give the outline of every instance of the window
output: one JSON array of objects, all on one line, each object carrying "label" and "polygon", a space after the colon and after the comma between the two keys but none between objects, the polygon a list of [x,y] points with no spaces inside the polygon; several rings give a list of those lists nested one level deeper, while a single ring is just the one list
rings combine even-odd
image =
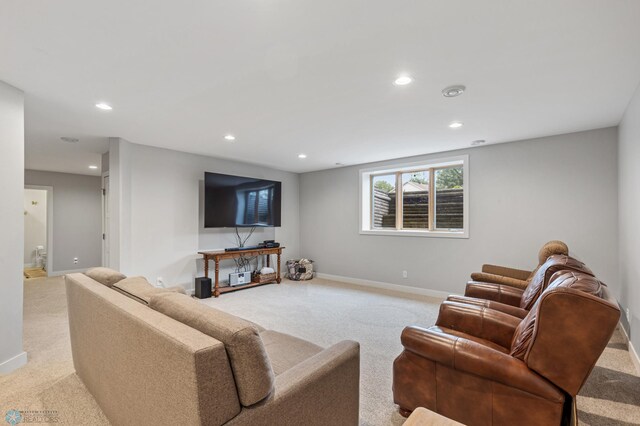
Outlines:
[{"label": "window", "polygon": [[419,236],[468,237],[468,155],[429,162],[404,164],[373,169],[360,170],[361,208],[360,232],[364,234]]}]

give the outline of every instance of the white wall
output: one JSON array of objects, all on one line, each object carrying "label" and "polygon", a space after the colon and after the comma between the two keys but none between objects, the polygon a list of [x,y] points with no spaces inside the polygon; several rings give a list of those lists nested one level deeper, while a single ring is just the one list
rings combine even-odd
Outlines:
[{"label": "white wall", "polygon": [[255,165],[134,144],[121,139],[112,139],[110,143],[110,166],[112,217],[116,224],[112,223],[112,234],[117,233],[120,241],[118,255],[111,251],[113,262],[125,274],[145,275],[153,284],[159,276],[163,278],[165,285],[181,284],[188,288],[193,288],[193,277],[202,275],[202,262],[197,254],[199,250],[219,249],[236,245],[233,229],[204,229],[203,224],[203,180],[205,171],[269,179],[282,182],[282,228],[257,229],[249,244],[253,244],[266,239],[276,239],[286,246],[284,253],[285,259],[297,257],[299,244],[298,175]]},{"label": "white wall", "polygon": [[[102,265],[102,215],[101,178],[97,176],[82,175],[63,173],[26,170],[24,174],[25,183],[29,185],[49,186],[53,187],[53,217],[51,226],[53,233],[52,256],[53,264],[49,265],[50,274],[54,274],[64,271],[78,270]],[[78,258],[78,263],[74,264],[74,258]]]},{"label": "white wall", "polygon": [[632,343],[636,350],[640,349],[640,223],[638,217],[640,206],[640,86],[636,91],[626,111],[619,128],[619,189],[620,193],[619,202],[619,236],[620,280],[619,299],[623,307],[629,309],[631,316],[629,323]]},{"label": "white wall", "polygon": [[24,262],[25,267],[34,267],[40,265],[36,265],[36,246],[43,246],[46,250],[47,244],[47,191],[36,189],[25,189],[24,194]]},{"label": "white wall", "polygon": [[23,274],[22,267],[24,240],[23,226],[24,222],[23,202],[24,198],[24,179],[23,175],[24,159],[24,93],[0,80],[0,183],[0,199],[0,225],[2,229],[0,241],[0,309],[0,374],[5,374],[25,364],[27,357],[22,345],[23,285]]},{"label": "white wall", "polygon": [[[322,273],[455,293],[462,293],[471,272],[479,270],[484,262],[531,269],[537,265],[537,251],[544,242],[553,239],[563,240],[569,245],[571,254],[585,261],[601,279],[618,289],[617,249],[617,134],[616,127],[591,131],[495,145],[386,162],[368,164],[303,174],[300,179],[301,255],[315,260],[318,271]],[[360,235],[358,227],[358,170],[362,168],[456,155],[468,154],[470,171],[470,239],[461,239]],[[408,270],[408,278],[402,279],[402,270]]]}]

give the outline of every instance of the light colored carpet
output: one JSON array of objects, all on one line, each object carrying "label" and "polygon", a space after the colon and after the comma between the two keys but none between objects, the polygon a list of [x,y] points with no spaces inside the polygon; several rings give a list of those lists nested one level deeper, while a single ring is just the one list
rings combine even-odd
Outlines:
[{"label": "light colored carpet", "polygon": [[[217,299],[207,299],[204,303],[257,322],[265,327],[288,333],[327,346],[344,339],[352,339],[361,342],[361,425],[400,425],[405,420],[396,412],[391,393],[391,363],[401,350],[399,335],[406,324],[429,326],[435,322],[440,300],[374,290],[316,279],[311,282],[284,282],[280,285],[270,285],[223,295]],[[79,425],[106,425],[110,424],[94,400],[74,373],[70,350],[63,278],[25,280],[25,349],[29,354],[29,364],[8,376],[0,376],[0,420],[9,409],[46,411],[60,423]],[[621,333],[617,330],[582,391],[578,402],[580,422],[584,425],[621,425],[640,424],[640,379],[636,374]]]}]

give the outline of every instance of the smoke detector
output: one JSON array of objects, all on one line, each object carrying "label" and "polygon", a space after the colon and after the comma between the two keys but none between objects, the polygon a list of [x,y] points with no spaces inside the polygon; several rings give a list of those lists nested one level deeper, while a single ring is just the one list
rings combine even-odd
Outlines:
[{"label": "smoke detector", "polygon": [[455,85],[447,87],[441,91],[444,97],[456,97],[462,94],[463,94],[466,89],[467,88],[463,85]]}]

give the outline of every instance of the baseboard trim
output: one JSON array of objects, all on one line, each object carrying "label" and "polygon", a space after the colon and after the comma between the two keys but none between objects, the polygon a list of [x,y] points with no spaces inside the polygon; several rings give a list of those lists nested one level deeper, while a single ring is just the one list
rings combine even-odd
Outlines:
[{"label": "baseboard trim", "polygon": [[635,349],[631,341],[629,341],[629,346],[628,344],[629,350],[629,354],[638,374],[639,377],[640,375],[640,359],[638,355],[638,353]]},{"label": "baseboard trim", "polygon": [[48,277],[59,276],[74,273],[81,273],[85,272],[88,268],[82,268],[80,269],[71,270],[55,271],[48,271]]},{"label": "baseboard trim", "polygon": [[1,363],[0,364],[0,374],[8,374],[21,367],[27,364],[27,353],[23,351],[23,352]]},{"label": "baseboard trim", "polygon": [[402,293],[426,296],[442,299],[446,299],[451,293],[435,290],[401,285],[383,282],[362,279],[342,276],[322,273],[318,273],[315,275],[319,278],[367,287],[394,291]]},{"label": "baseboard trim", "polygon": [[628,349],[629,355],[639,377],[640,375],[640,358],[627,332],[622,323],[619,323],[620,328],[622,331],[622,333],[625,338],[628,345]]}]

